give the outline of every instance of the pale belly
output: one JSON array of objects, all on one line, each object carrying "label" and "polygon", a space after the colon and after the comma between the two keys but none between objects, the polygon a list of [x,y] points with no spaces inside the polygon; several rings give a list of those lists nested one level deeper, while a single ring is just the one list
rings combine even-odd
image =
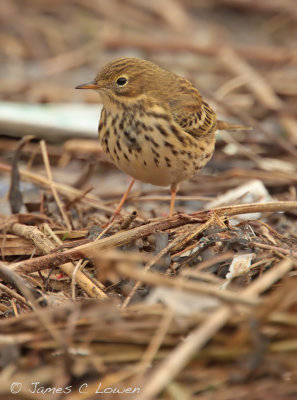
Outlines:
[{"label": "pale belly", "polygon": [[119,118],[106,113],[104,116],[103,114],[105,129],[99,127],[99,139],[104,151],[111,160],[118,168],[134,178],[140,181],[160,186],[167,186],[178,183],[191,177],[205,165],[209,160],[213,152],[215,139],[213,138],[210,143],[205,144],[205,149],[207,146],[207,152],[201,152],[197,146],[197,141],[182,131],[176,136],[171,130],[173,123],[164,121],[161,130],[159,118],[155,121],[151,119],[146,123],[137,123],[137,115],[135,115],[123,124],[120,124]]},{"label": "pale belly", "polygon": [[120,169],[134,178],[143,182],[159,186],[168,186],[174,183],[178,183],[191,177],[195,172],[194,167],[184,166],[181,160],[175,159],[170,160],[170,157],[166,157],[171,161],[167,162],[161,152],[159,157],[152,153],[150,148],[144,148],[139,156],[136,154],[131,154],[128,161],[122,157],[119,161],[115,157],[111,157],[114,164]]}]

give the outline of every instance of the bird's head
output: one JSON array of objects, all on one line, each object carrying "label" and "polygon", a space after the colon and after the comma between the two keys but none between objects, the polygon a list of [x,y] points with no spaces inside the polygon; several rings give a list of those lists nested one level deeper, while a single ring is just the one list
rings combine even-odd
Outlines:
[{"label": "bird's head", "polygon": [[120,101],[135,100],[145,93],[146,94],[155,89],[160,83],[160,79],[164,70],[153,63],[148,61],[136,58],[121,58],[113,61],[108,64],[100,71],[92,82],[77,86],[76,89],[93,89],[99,92],[104,104],[104,99],[111,98]]}]

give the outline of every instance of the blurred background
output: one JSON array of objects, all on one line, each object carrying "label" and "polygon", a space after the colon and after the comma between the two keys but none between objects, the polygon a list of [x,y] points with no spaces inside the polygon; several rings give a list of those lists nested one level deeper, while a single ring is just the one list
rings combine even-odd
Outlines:
[{"label": "blurred background", "polygon": [[[2,0],[0,11],[0,135],[0,156],[3,163],[9,163],[16,146],[14,138],[29,134],[47,139],[52,165],[67,166],[72,159],[70,181],[77,179],[76,172],[81,172],[81,162],[93,157],[105,161],[97,142],[72,142],[73,138],[96,139],[100,109],[98,93],[73,90],[76,85],[92,80],[99,68],[114,58],[128,56],[145,58],[189,79],[194,83],[223,119],[253,127],[253,131],[220,134],[214,158],[201,176],[217,175],[221,191],[251,178],[250,169],[262,170],[256,174],[274,193],[289,197],[295,196],[293,189],[296,181],[291,175],[296,173],[297,141],[297,9],[295,0],[96,0]],[[24,153],[40,152],[34,142],[25,147]],[[207,195],[215,190],[206,183],[198,192]],[[271,171],[280,173],[281,184],[276,184]],[[123,174],[119,174],[119,182],[123,181]],[[222,179],[221,174],[234,180]],[[38,164],[35,158],[32,168]]]},{"label": "blurred background", "polygon": [[[192,179],[182,183],[176,199],[176,211],[188,213],[223,205],[270,201],[297,200],[297,0],[0,0],[0,237],[1,241],[0,288],[0,398],[12,399],[10,384],[39,382],[47,388],[89,383],[89,393],[100,385],[122,387],[152,387],[155,383],[150,374],[157,372],[157,393],[167,385],[167,372],[171,382],[156,399],[243,400],[296,398],[296,290],[297,210],[280,208],[282,212],[249,214],[246,221],[233,218],[224,222],[211,213],[176,228],[159,228],[155,218],[169,215],[169,190],[137,182],[123,208],[122,216],[104,236],[119,252],[103,253],[104,246],[95,248],[73,267],[70,263],[46,270],[26,274],[26,280],[35,291],[29,292],[10,278],[3,281],[3,263],[13,272],[12,265],[40,254],[61,255],[63,251],[94,240],[112,215],[130,179],[106,160],[97,140],[97,129],[101,106],[97,92],[74,90],[75,86],[92,80],[102,66],[118,57],[129,56],[144,58],[189,79],[217,112],[220,119],[253,128],[234,132],[219,131],[213,159]],[[156,283],[139,284],[138,265],[152,267]],[[135,239],[135,235],[121,242],[123,235],[133,228],[155,226],[151,234]],[[45,304],[64,307],[34,308],[38,297]],[[57,392],[55,398],[78,399],[77,391],[67,396]],[[133,399],[128,392],[126,397],[109,394],[106,399]],[[35,399],[54,398],[52,394],[34,393]],[[201,353],[188,351],[207,342],[207,346]],[[159,372],[157,360],[167,360],[163,371]],[[231,262],[235,279],[226,280]],[[232,296],[221,301],[222,288]],[[182,289],[181,281],[192,284],[192,289]],[[215,297],[204,296],[204,284]],[[34,398],[24,390],[20,398]],[[172,281],[165,291],[164,278]],[[52,266],[52,261],[44,262],[41,268]],[[175,218],[187,221],[183,214]],[[227,303],[231,305],[226,318]],[[77,301],[91,299],[90,303]]]},{"label": "blurred background", "polygon": [[[147,58],[185,75],[217,94],[231,105],[250,110],[254,102],[251,96],[238,96],[246,93],[243,89],[245,82],[239,79],[227,88],[226,84],[235,74],[222,55],[222,51],[227,47],[262,73],[274,92],[281,96],[296,96],[296,65],[297,17],[296,2],[287,0],[157,0],[148,1],[142,0],[99,0],[95,1],[81,0],[2,0],[0,13],[1,31],[1,96],[3,100],[35,102],[71,102],[81,100],[82,94],[73,92],[73,86],[83,79],[94,76],[99,67],[114,58],[121,56],[131,56]],[[88,101],[98,101],[91,94]]]}]

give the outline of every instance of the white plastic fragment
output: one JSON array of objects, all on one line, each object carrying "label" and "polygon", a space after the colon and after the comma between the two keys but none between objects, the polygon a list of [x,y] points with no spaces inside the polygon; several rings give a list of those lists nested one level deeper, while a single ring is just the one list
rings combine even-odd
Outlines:
[{"label": "white plastic fragment", "polygon": [[174,311],[174,313],[184,316],[188,316],[195,313],[215,308],[219,306],[220,302],[217,298],[201,294],[191,293],[177,289],[173,289],[162,286],[153,289],[149,295],[146,299],[146,303],[150,305],[156,304],[161,302],[162,303]]},{"label": "white plastic fragment", "polygon": [[229,268],[229,272],[226,275],[226,279],[232,279],[238,276],[243,275],[249,272],[251,264],[252,261],[254,257],[254,253],[246,253],[248,254],[243,254],[233,257],[233,259]]},{"label": "white plastic fragment", "polygon": [[[241,204],[252,203],[262,203],[269,202],[273,200],[263,183],[259,179],[254,179],[234,189],[228,191],[205,205],[205,209],[212,209],[218,207],[229,205]],[[240,220],[257,219],[261,217],[262,213],[250,213],[248,214],[243,214],[238,216],[230,221],[237,222]]]},{"label": "white plastic fragment", "polygon": [[227,287],[234,278],[243,275],[247,274],[250,270],[251,265],[253,258],[254,260],[255,254],[253,253],[246,253],[248,254],[243,254],[234,256],[232,261],[230,265],[228,273],[226,275],[226,282],[221,285],[221,289],[226,289]]}]

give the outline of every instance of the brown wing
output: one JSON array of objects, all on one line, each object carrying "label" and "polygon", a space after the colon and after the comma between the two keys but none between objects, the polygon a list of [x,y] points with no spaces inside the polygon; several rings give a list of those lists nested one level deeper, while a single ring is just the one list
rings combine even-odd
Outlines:
[{"label": "brown wing", "polygon": [[202,98],[199,92],[190,82],[183,78],[179,77],[177,81],[178,86],[175,90],[175,97],[168,100],[175,122],[179,124],[183,129],[186,132],[198,138],[212,132],[216,129],[217,120],[216,119],[216,114],[206,102]]},{"label": "brown wing", "polygon": [[200,110],[188,113],[183,116],[175,115],[175,119],[178,124],[182,127],[184,131],[190,134],[195,137],[202,137],[214,131],[216,128],[217,123],[216,114],[210,107],[206,102],[202,101],[201,105]]}]

